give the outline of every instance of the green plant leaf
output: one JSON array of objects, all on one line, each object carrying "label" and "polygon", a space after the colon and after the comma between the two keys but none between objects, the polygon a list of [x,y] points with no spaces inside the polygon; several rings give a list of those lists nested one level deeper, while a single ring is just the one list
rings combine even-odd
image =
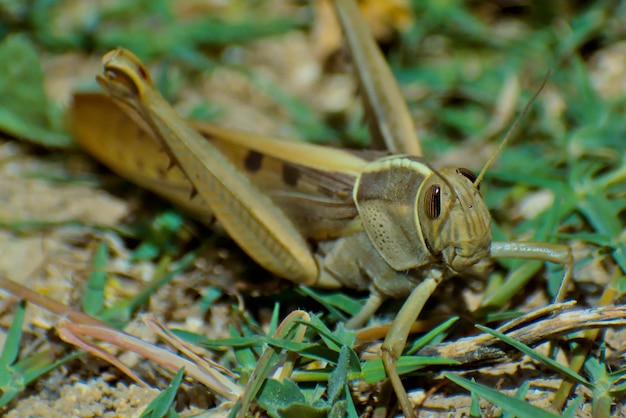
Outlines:
[{"label": "green plant leaf", "polygon": [[87,283],[87,288],[83,300],[83,310],[86,314],[97,317],[102,311],[104,307],[104,302],[105,298],[104,294],[104,290],[107,278],[106,267],[108,260],[108,251],[106,243],[100,242],[94,254],[94,257],[92,261],[92,270]]},{"label": "green plant leaf", "polygon": [[405,353],[409,355],[414,353],[418,351],[436,339],[439,341],[444,337],[444,333],[455,323],[456,323],[459,317],[452,317],[441,324],[434,328],[424,335],[415,341],[411,346]]},{"label": "green plant leaf", "polygon": [[72,141],[55,123],[52,112],[43,88],[43,81],[44,77],[39,60],[38,53],[32,43],[25,37],[21,35],[14,35],[6,38],[0,45],[0,72],[0,130],[15,137],[47,146],[66,147],[73,145]]},{"label": "green plant leaf", "polygon": [[139,418],[161,418],[167,415],[173,418],[173,414],[176,414],[173,408],[175,396],[184,376],[184,370],[180,369],[176,374],[167,388],[160,393],[153,401],[148,404],[141,414]]},{"label": "green plant leaf", "polygon": [[314,406],[303,403],[292,403],[283,408],[279,408],[278,413],[279,418],[300,418],[304,417],[311,418],[324,418],[333,416],[333,411],[329,412],[327,406]]},{"label": "green plant leaf", "polygon": [[[4,344],[0,358],[0,367],[6,370],[17,358],[19,351],[19,347],[22,335],[22,326],[25,314],[25,301],[20,301],[16,310]],[[0,376],[0,387],[5,379]]]},{"label": "green plant leaf", "polygon": [[450,373],[444,373],[444,376],[453,382],[473,393],[474,393],[506,411],[516,416],[521,417],[548,418],[558,418],[558,416],[514,397],[508,396],[498,391],[473,382]]},{"label": "green plant leaf", "polygon": [[260,406],[266,410],[270,416],[278,418],[282,417],[278,410],[284,409],[293,404],[306,404],[306,399],[296,384],[289,380],[285,380],[282,382],[272,379],[267,379],[264,383],[258,395],[257,400]]},{"label": "green plant leaf", "polygon": [[508,344],[537,361],[542,363],[550,367],[560,373],[588,387],[592,387],[593,385],[581,376],[565,366],[546,356],[535,351],[526,345],[516,340],[515,340],[500,332],[478,324],[474,325],[482,331],[490,334]]},{"label": "green plant leaf", "polygon": [[343,346],[340,352],[338,361],[333,371],[330,376],[328,384],[328,401],[331,406],[337,401],[338,401],[343,392],[343,387],[347,382],[348,374],[350,371],[350,354],[351,349],[349,347]]},{"label": "green plant leaf", "polygon": [[[454,365],[459,363],[456,360],[431,357],[415,356],[401,356],[396,363],[398,374],[403,375],[431,365]],[[387,378],[382,359],[378,358],[379,359],[370,360],[365,362],[362,367],[362,371],[363,379],[368,383],[374,383]]]}]

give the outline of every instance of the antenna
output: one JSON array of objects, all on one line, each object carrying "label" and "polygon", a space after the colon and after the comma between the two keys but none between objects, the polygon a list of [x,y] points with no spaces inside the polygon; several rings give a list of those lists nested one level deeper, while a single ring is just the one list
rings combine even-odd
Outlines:
[{"label": "antenna", "polygon": [[509,129],[506,135],[499,145],[495,152],[490,157],[481,171],[474,183],[477,188],[485,175],[487,170],[495,159],[497,157],[513,135],[517,130],[522,119],[525,117],[533,103],[545,86],[550,76],[550,71],[548,71],[540,86],[525,106],[523,110]]}]

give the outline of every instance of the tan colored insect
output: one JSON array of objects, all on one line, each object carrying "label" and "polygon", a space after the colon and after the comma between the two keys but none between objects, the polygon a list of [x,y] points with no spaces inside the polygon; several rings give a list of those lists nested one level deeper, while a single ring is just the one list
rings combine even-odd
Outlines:
[{"label": "tan colored insect", "polygon": [[[546,243],[491,242],[490,215],[477,189],[481,178],[464,168],[434,169],[422,156],[409,112],[391,73],[352,0],[336,0],[335,4],[361,83],[374,142],[383,145],[390,151],[351,151],[286,142],[204,124],[191,125],[180,117],[156,90],[145,67],[131,52],[120,48],[104,56],[104,74],[97,79],[114,101],[144,129],[138,135],[137,128],[125,121],[126,116],[99,95],[77,95],[73,111],[75,136],[90,152],[120,174],[160,194],[203,218],[215,216],[230,236],[260,265],[277,275],[300,284],[330,288],[343,286],[371,291],[369,299],[360,312],[346,324],[351,327],[363,326],[387,297],[407,297],[382,346],[383,363],[406,416],[414,414],[394,364],[403,351],[412,324],[439,283],[452,275],[487,277],[494,257],[532,258],[564,264],[564,282],[571,276],[572,258],[569,247]],[[99,120],[109,127],[110,139],[99,143],[90,122]],[[314,252],[309,244],[309,239],[318,242]],[[162,154],[154,139],[168,153]],[[172,161],[176,167],[168,172]]]}]

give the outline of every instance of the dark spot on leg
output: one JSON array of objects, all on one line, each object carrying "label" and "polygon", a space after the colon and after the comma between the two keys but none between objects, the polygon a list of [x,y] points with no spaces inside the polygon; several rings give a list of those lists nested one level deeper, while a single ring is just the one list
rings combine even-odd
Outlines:
[{"label": "dark spot on leg", "polygon": [[285,184],[294,187],[297,185],[300,175],[298,169],[288,164],[284,164],[282,170],[282,178]]},{"label": "dark spot on leg", "polygon": [[261,168],[263,158],[263,154],[255,151],[250,151],[246,157],[244,161],[244,166],[246,170],[253,173],[257,171]]}]

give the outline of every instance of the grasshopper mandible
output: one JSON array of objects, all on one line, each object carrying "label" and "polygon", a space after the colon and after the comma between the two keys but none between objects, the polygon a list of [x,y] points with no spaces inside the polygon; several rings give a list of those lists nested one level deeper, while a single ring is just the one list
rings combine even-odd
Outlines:
[{"label": "grasshopper mandible", "polygon": [[[144,172],[128,157],[121,159],[125,143],[95,144],[79,123],[74,122],[76,136],[92,153],[119,173],[204,217],[211,213],[244,251],[270,272],[299,284],[331,288],[343,286],[370,291],[370,296],[362,310],[346,324],[353,328],[362,326],[388,297],[407,297],[382,346],[383,363],[406,416],[413,415],[412,407],[395,368],[395,362],[404,348],[410,327],[439,283],[452,275],[486,277],[496,256],[547,260],[564,265],[564,282],[570,280],[573,264],[569,246],[546,243],[491,242],[490,216],[477,188],[482,178],[463,168],[433,168],[421,155],[421,148],[407,107],[380,50],[369,33],[353,0],[336,0],[335,5],[359,78],[374,143],[383,144],[389,152],[366,151],[356,152],[298,143],[290,143],[204,124],[192,126],[175,112],[154,87],[149,74],[141,62],[127,50],[117,49],[103,56],[104,73],[96,78],[119,106],[145,129],[141,145],[154,159],[151,173]],[[94,96],[77,96],[74,111],[76,122],[88,109]],[[166,157],[158,157],[158,143],[166,152]],[[172,177],[166,171],[173,165],[177,171]],[[146,170],[146,155],[142,155],[143,166]],[[310,241],[316,241],[315,250],[310,245]],[[111,107],[110,118],[117,112]]]}]

